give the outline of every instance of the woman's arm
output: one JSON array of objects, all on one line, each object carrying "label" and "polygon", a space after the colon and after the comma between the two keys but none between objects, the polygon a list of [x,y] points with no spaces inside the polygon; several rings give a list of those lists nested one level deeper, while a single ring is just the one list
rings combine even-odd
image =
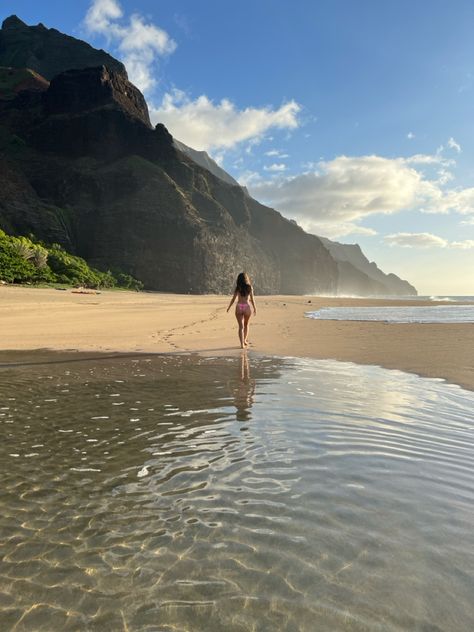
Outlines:
[{"label": "woman's arm", "polygon": [[257,312],[255,303],[253,289],[251,289],[250,294],[250,300],[252,304],[254,312],[254,314],[255,316]]},{"label": "woman's arm", "polygon": [[235,291],[232,298],[226,311],[228,312],[235,300],[237,296],[237,291]]}]

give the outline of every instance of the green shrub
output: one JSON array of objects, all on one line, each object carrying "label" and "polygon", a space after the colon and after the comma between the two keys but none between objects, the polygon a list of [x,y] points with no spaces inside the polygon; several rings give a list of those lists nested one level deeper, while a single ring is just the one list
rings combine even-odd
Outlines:
[{"label": "green shrub", "polygon": [[57,282],[70,285],[79,285],[89,288],[109,288],[117,286],[137,290],[142,289],[143,284],[129,275],[118,271],[114,274],[110,271],[103,272],[89,266],[85,260],[69,253],[60,244],[45,245],[34,240],[34,236],[24,237],[13,237],[0,230],[0,279],[8,282],[23,283],[27,282],[36,283],[43,282],[52,283]]},{"label": "green shrub", "polygon": [[75,285],[79,285],[90,288],[95,288],[100,287],[103,274],[90,268],[86,262],[82,258],[69,254],[62,248],[55,243],[49,250],[48,262],[49,266],[53,272],[61,281]]},{"label": "green shrub", "polygon": [[114,275],[116,279],[118,286],[127,289],[139,291],[143,289],[143,283],[130,275],[122,272],[114,271]]}]

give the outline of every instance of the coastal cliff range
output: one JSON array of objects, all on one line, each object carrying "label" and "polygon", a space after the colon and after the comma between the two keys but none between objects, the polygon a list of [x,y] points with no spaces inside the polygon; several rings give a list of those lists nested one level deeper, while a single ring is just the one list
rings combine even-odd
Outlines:
[{"label": "coastal cliff range", "polygon": [[42,25],[30,27],[14,16],[4,21],[0,34],[0,139],[0,228],[12,234],[32,234],[46,242],[57,242],[100,269],[118,268],[141,280],[148,289],[179,292],[227,292],[235,274],[244,268],[253,276],[257,292],[291,294],[347,292],[346,287],[351,276],[358,279],[359,294],[404,294],[417,292],[407,282],[370,273],[355,266],[359,263],[348,257],[343,263],[327,241],[307,233],[276,211],[256,201],[207,155],[175,141],[163,125],[151,126],[146,101],[138,89],[129,82],[123,65],[106,53]]}]

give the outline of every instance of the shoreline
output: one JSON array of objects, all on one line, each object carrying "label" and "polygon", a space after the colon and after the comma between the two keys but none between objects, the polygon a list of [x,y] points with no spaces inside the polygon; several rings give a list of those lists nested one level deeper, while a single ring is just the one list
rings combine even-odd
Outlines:
[{"label": "shoreline", "polygon": [[[104,355],[154,353],[196,353],[218,355],[232,355],[239,352],[234,313],[225,314],[230,297],[223,295],[191,295],[103,291],[99,294],[80,294],[52,289],[0,286],[0,359],[14,351],[29,351],[46,354],[50,351],[68,352],[72,355],[90,353]],[[263,355],[336,360],[383,367],[417,374],[423,377],[439,378],[474,391],[474,325],[470,323],[449,324],[409,323],[400,324],[370,321],[315,320],[305,317],[306,312],[333,306],[389,306],[446,305],[445,301],[304,296],[274,296],[256,296],[257,316],[251,319],[249,350]]]}]

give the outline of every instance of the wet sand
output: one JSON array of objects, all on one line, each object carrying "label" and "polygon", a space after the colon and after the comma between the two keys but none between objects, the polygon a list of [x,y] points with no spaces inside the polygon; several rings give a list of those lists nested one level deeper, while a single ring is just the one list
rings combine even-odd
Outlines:
[{"label": "wet sand", "polygon": [[[151,293],[104,291],[99,294],[80,294],[59,290],[1,286],[0,291],[0,350],[32,350],[39,349],[72,350],[107,353],[116,352],[132,352],[163,353],[189,351],[217,354],[230,354],[239,351],[235,319],[232,312],[226,313],[229,297],[212,295],[197,296]],[[305,318],[305,312],[328,306],[435,305],[435,302],[286,296],[257,296],[257,316],[251,320],[250,338],[252,350],[266,354],[341,360],[374,365],[416,373],[423,376],[441,378],[474,391],[474,324],[390,324],[375,322],[322,321]]]}]

